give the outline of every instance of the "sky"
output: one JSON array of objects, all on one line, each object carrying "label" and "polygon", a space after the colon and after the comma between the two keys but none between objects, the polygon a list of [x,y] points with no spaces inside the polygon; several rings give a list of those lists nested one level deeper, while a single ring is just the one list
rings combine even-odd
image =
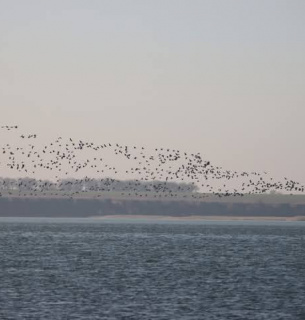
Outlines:
[{"label": "sky", "polygon": [[[111,142],[152,147],[168,147],[193,152],[200,152],[203,158],[228,169],[268,171],[276,176],[287,176],[305,183],[304,161],[305,157],[304,139],[305,135],[305,1],[301,0],[241,0],[85,0],[0,0],[0,125],[19,125],[20,132],[35,133],[46,139],[60,135],[102,143]],[[0,133],[1,144],[15,140]]]}]

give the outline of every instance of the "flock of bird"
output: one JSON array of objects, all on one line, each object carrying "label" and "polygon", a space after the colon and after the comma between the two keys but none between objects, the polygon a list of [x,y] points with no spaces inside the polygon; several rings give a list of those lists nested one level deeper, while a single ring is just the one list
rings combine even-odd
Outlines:
[{"label": "flock of bird", "polygon": [[[304,192],[305,187],[296,181],[286,178],[282,181],[276,181],[265,172],[239,172],[231,170],[225,170],[221,167],[212,165],[210,161],[204,160],[199,153],[189,153],[174,149],[166,148],[157,148],[151,149],[144,147],[122,145],[118,143],[106,143],[100,144],[67,138],[59,137],[46,144],[32,143],[38,139],[38,134],[23,134],[18,134],[19,144],[5,143],[0,150],[0,172],[5,172],[7,177],[11,171],[14,176],[19,176],[13,188],[8,186],[7,180],[3,179],[0,183],[0,196],[6,194],[24,196],[66,196],[71,198],[86,194],[90,194],[96,197],[101,197],[110,192],[115,192],[121,196],[142,198],[149,197],[155,198],[200,199],[213,195],[218,197],[243,196],[247,194],[262,194],[273,190],[288,193]],[[19,132],[18,126],[7,126],[1,126],[2,130]],[[43,174],[48,180],[42,178]],[[117,175],[121,179],[115,179]]]}]

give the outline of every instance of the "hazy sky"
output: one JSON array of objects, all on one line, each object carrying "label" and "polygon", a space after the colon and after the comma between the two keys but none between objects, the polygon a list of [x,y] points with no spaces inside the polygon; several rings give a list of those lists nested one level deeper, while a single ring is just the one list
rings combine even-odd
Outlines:
[{"label": "hazy sky", "polygon": [[225,168],[239,170],[266,170],[276,175],[283,174],[305,183],[304,161],[305,157],[305,0],[286,0],[241,0],[129,0],[51,0],[0,0],[0,124],[18,124],[23,131],[53,137],[59,134],[99,142],[115,142],[153,147],[163,146],[201,153],[205,158]]}]

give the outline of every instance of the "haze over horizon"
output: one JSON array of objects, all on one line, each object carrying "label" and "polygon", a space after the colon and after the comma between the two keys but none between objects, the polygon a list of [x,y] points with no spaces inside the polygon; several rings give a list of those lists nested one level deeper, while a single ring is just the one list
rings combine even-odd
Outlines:
[{"label": "haze over horizon", "polygon": [[[305,183],[304,157],[305,77],[305,3],[301,1],[158,1],[71,1],[0,1],[0,97],[1,125],[19,125],[20,132],[35,133],[47,140],[60,135],[99,143],[112,142],[151,147],[168,147],[202,154],[203,158],[223,167],[234,170],[267,171],[276,176],[287,176]],[[16,143],[20,137],[1,132],[1,144],[8,142]]]}]

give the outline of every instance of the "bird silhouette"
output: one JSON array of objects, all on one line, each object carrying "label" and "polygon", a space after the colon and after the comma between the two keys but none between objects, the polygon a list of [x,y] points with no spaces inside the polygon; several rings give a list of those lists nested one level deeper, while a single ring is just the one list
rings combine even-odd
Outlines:
[{"label": "bird silhouette", "polygon": [[[162,146],[158,148],[151,149],[147,147],[122,145],[117,142],[109,142],[98,144],[83,139],[79,140],[70,137],[66,138],[61,136],[50,142],[42,145],[38,143],[28,143],[28,138],[37,140],[38,134],[21,133],[19,146],[7,143],[2,146],[0,166],[13,173],[14,171],[26,176],[25,178],[1,178],[0,183],[1,196],[5,194],[23,196],[50,196],[74,198],[87,195],[100,198],[108,194],[141,199],[146,198],[160,198],[201,200],[210,196],[223,197],[240,197],[250,194],[262,194],[273,190],[278,191],[303,193],[305,188],[298,182],[284,177],[284,181],[276,181],[266,173],[226,170],[219,166],[215,166],[208,160],[204,160],[199,153],[190,153]],[[46,175],[55,177],[50,180],[37,179],[33,177],[40,174]],[[1,128],[9,131],[19,126],[2,126]],[[128,178],[123,179],[116,179],[115,177],[124,173]],[[122,164],[122,168],[116,166]],[[110,158],[108,163],[106,157]]]}]

